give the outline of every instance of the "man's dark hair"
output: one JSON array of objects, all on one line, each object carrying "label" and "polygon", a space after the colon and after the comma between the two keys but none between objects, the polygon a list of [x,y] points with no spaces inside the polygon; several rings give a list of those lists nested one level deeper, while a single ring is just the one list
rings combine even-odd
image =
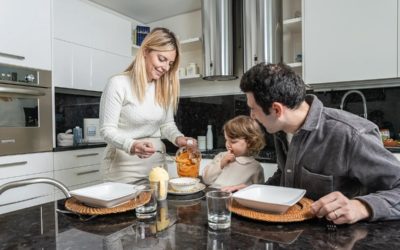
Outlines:
[{"label": "man's dark hair", "polygon": [[288,66],[284,64],[271,64],[259,63],[247,71],[241,78],[240,87],[243,92],[252,92],[256,102],[263,110],[266,115],[270,114],[269,110],[271,107],[273,102],[279,102],[291,109],[297,108],[305,99],[306,91],[306,86],[300,77]]}]

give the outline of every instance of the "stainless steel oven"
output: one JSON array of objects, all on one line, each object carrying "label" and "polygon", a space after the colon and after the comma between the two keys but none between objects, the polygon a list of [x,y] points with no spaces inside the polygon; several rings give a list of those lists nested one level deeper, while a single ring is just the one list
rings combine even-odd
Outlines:
[{"label": "stainless steel oven", "polygon": [[0,155],[6,155],[47,151],[52,151],[52,101],[51,78],[51,71],[39,70],[12,66],[0,64]]}]

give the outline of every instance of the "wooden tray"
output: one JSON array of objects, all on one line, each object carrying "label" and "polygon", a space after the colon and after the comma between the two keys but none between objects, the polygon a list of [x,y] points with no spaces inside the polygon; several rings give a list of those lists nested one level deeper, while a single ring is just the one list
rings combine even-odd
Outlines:
[{"label": "wooden tray", "polygon": [[65,204],[65,208],[71,211],[79,214],[88,215],[104,215],[109,214],[120,213],[135,209],[135,208],[147,203],[150,199],[150,195],[148,193],[142,192],[136,198],[124,203],[114,207],[108,208],[104,208],[90,207],[79,201],[76,198],[72,197],[66,200]]},{"label": "wooden tray", "polygon": [[303,197],[297,204],[289,208],[285,213],[281,214],[273,214],[262,211],[254,210],[250,208],[244,207],[234,200],[232,201],[231,212],[238,215],[249,218],[262,221],[273,222],[295,222],[302,221],[314,218],[314,215],[311,213],[310,208],[313,201],[307,198]]}]

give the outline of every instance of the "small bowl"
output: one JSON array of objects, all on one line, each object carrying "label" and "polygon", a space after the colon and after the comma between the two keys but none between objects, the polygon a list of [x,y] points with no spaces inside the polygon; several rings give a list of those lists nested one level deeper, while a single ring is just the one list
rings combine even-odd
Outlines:
[{"label": "small bowl", "polygon": [[182,192],[186,192],[189,191],[195,187],[200,181],[198,178],[182,177],[178,178],[171,179],[170,178],[169,183],[174,190]]}]

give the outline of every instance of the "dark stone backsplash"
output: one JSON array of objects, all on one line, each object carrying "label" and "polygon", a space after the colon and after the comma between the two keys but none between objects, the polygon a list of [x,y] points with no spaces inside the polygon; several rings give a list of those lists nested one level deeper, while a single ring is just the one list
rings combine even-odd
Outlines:
[{"label": "dark stone backsplash", "polygon": [[[246,97],[243,93],[236,95],[231,95],[204,97],[181,97],[175,120],[179,129],[187,136],[196,138],[200,135],[206,135],[207,125],[210,124],[213,126],[214,146],[216,152],[224,150],[225,142],[222,130],[223,124],[228,120],[238,115],[249,115],[249,111],[246,103]],[[83,127],[83,118],[97,118],[99,115],[100,92],[96,95],[76,94],[55,93],[55,102],[56,134],[77,126]],[[365,96],[367,101],[368,119],[374,122],[381,128],[386,128],[390,130],[391,137],[399,140],[400,120],[399,114],[400,106],[399,98],[400,94],[400,87],[394,88],[369,89],[361,90]],[[346,91],[330,91],[328,92],[317,92],[315,93],[327,107],[339,108],[342,97]],[[360,95],[352,94],[346,99],[345,110],[358,114],[363,112]],[[272,136],[266,134],[267,145],[261,155],[269,155],[274,150]],[[167,151],[171,153],[176,152],[177,148],[165,140],[167,147]]]}]

